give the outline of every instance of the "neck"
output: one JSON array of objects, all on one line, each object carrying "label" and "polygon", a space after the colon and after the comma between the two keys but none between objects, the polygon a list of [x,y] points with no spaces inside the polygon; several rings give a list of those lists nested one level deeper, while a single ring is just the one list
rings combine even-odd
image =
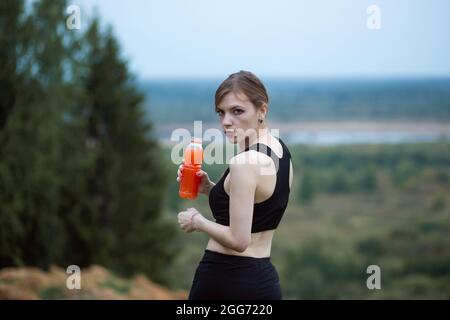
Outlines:
[{"label": "neck", "polygon": [[240,152],[253,145],[257,143],[262,142],[267,144],[267,142],[269,138],[269,130],[266,128],[261,128],[256,130],[256,135],[253,135],[244,139],[244,141],[240,142],[239,145],[239,150]]}]

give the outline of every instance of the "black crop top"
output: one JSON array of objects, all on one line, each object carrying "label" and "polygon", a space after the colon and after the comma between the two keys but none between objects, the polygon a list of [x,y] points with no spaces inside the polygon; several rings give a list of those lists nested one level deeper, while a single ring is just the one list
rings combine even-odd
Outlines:
[{"label": "black crop top", "polygon": [[[258,143],[251,146],[243,151],[254,150],[266,154],[273,159],[277,170],[276,177],[276,184],[273,194],[267,199],[259,203],[254,203],[253,212],[252,227],[251,232],[254,233],[269,230],[276,229],[279,224],[287,206],[290,192],[289,181],[290,161],[291,155],[288,149],[281,139],[278,139],[283,149],[282,159],[278,157],[268,145]],[[229,171],[228,167],[219,182],[210,190],[209,197],[209,204],[213,215],[217,223],[222,225],[229,226],[229,197],[224,188],[224,182]]]}]

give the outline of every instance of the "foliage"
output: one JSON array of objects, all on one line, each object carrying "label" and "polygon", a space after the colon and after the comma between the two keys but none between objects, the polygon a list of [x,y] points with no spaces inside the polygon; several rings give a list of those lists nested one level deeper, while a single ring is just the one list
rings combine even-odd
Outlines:
[{"label": "foliage", "polygon": [[46,269],[53,264],[64,266],[74,264],[84,267],[94,264],[101,264],[127,276],[141,271],[157,280],[163,280],[162,272],[175,253],[171,243],[175,230],[163,216],[163,196],[166,186],[166,172],[160,156],[161,148],[151,134],[153,129],[150,121],[144,117],[143,96],[138,90],[134,77],[129,73],[127,63],[121,56],[120,47],[110,29],[103,30],[98,17],[89,21],[86,32],[69,30],[65,28],[67,2],[63,0],[39,0],[26,7],[24,1],[6,0],[1,2],[0,19],[0,167],[0,267],[30,265]]}]

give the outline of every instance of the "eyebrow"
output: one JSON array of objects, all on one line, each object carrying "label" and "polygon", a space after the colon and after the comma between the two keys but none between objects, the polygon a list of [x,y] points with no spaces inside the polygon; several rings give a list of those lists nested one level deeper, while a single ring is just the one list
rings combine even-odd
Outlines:
[{"label": "eyebrow", "polygon": [[[233,105],[230,107],[224,109],[232,109],[230,110],[237,108],[245,109],[244,108],[244,107],[240,105]],[[216,107],[216,111],[223,111],[223,108],[221,107]]]}]

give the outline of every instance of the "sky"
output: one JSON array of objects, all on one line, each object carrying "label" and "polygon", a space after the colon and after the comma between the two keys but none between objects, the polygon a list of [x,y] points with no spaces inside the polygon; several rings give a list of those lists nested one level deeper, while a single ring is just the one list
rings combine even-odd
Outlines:
[{"label": "sky", "polygon": [[[262,77],[283,77],[304,78],[319,77],[450,77],[450,0],[312,0],[307,1],[285,0],[229,0],[225,1],[209,0],[69,0],[70,4],[78,4],[81,8],[81,28],[87,28],[87,20],[97,11],[103,24],[111,25],[133,73],[142,79],[177,78],[223,78],[238,70],[249,70]],[[367,12],[370,5],[377,5],[379,16],[373,11]],[[369,29],[368,19],[371,26],[379,24],[380,29]]]}]

